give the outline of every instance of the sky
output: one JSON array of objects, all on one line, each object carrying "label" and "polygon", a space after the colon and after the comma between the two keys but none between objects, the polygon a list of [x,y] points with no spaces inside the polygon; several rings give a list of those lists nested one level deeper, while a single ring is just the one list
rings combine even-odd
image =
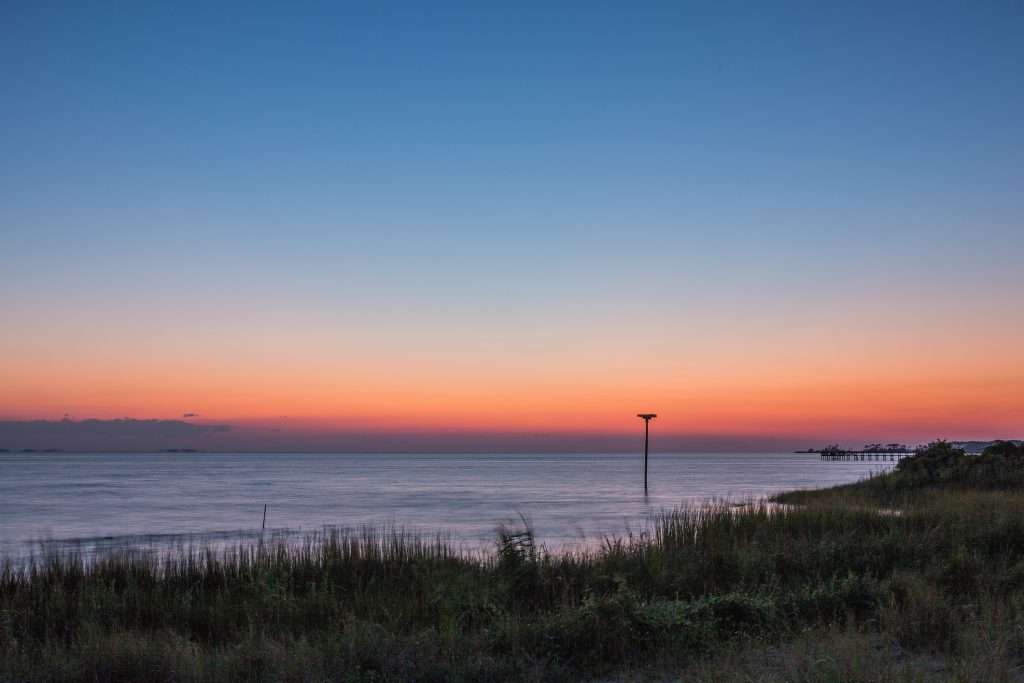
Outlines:
[{"label": "sky", "polygon": [[1024,4],[1014,1],[944,2],[89,3],[6,1],[0,9],[0,420],[184,420],[240,447],[359,450],[597,448],[643,433],[636,412],[658,412],[653,428],[664,446],[725,450],[874,442],[1021,437],[1024,425]]}]

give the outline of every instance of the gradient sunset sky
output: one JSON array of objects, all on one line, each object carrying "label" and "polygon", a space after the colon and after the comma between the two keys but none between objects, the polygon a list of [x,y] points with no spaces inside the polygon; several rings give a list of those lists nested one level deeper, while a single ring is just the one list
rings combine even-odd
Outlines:
[{"label": "gradient sunset sky", "polygon": [[746,448],[762,436],[774,445],[1013,437],[1024,435],[1024,4],[1017,2],[812,2],[201,3],[3,2],[0,11],[0,420],[158,418],[275,432],[276,446],[354,447],[394,447],[396,435],[444,434],[447,448],[490,434],[489,448],[523,444],[521,435],[559,434],[587,449],[594,435],[642,434],[636,412],[657,411],[657,434],[715,438],[719,448]]}]

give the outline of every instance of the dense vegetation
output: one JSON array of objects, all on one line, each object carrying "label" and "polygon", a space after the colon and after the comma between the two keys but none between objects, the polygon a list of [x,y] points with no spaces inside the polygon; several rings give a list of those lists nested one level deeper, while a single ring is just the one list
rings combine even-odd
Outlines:
[{"label": "dense vegetation", "polygon": [[1013,444],[968,457],[940,442],[901,462],[895,472],[834,490],[780,496],[801,505],[682,509],[663,516],[651,538],[611,539],[594,552],[546,553],[524,524],[499,527],[495,554],[482,558],[459,555],[442,541],[422,541],[391,532],[315,536],[300,544],[275,543],[223,552],[183,552],[163,559],[121,553],[91,562],[69,554],[41,558],[30,566],[0,568],[0,680],[243,680],[464,681],[652,678],[680,680],[1017,680],[1024,655],[1024,500],[1019,494],[1024,453]]},{"label": "dense vegetation", "polygon": [[900,460],[893,471],[883,476],[875,476],[859,482],[822,491],[798,491],[776,496],[777,501],[789,503],[800,503],[845,500],[852,503],[899,507],[912,504],[926,491],[930,494],[940,491],[1024,491],[1024,442],[996,441],[977,455],[967,455],[963,449],[940,440],[918,449],[913,456]]}]

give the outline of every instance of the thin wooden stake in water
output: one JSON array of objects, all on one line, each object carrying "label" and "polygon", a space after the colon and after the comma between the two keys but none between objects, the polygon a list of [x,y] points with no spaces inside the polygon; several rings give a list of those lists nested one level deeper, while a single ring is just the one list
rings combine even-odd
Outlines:
[{"label": "thin wooden stake in water", "polygon": [[262,529],[265,530],[266,516],[267,508],[267,504],[265,504],[263,514],[263,520]]},{"label": "thin wooden stake in water", "polygon": [[652,413],[646,414],[638,414],[637,416],[645,420],[644,461],[644,490],[646,495],[648,488],[648,450],[649,422],[650,420],[657,417],[657,415]]}]

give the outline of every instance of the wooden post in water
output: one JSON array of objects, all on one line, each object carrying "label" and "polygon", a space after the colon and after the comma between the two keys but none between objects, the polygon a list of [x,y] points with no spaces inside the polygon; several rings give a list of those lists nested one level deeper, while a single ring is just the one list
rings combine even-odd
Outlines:
[{"label": "wooden post in water", "polygon": [[265,504],[263,514],[263,518],[262,529],[265,530],[266,515],[267,509],[267,504]]},{"label": "wooden post in water", "polygon": [[651,413],[646,414],[637,414],[637,417],[644,419],[645,425],[644,456],[644,490],[646,495],[648,488],[648,450],[649,424],[650,420],[658,415]]}]

